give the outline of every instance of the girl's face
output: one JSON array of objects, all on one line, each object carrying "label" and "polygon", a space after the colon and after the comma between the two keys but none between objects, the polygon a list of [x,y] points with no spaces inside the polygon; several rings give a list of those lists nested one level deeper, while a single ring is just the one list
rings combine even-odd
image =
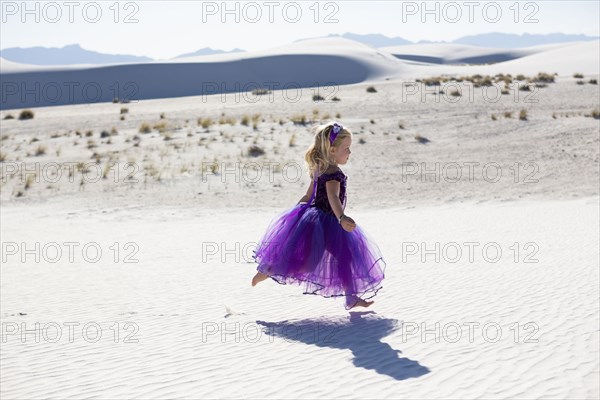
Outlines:
[{"label": "girl's face", "polygon": [[351,152],[350,147],[352,143],[352,139],[349,135],[348,137],[344,138],[342,142],[337,146],[331,147],[332,155],[333,160],[338,164],[345,165],[349,159]]}]

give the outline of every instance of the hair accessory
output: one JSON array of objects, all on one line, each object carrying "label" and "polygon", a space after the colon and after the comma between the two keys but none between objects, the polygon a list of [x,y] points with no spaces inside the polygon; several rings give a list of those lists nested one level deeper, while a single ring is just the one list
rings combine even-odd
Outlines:
[{"label": "hair accessory", "polygon": [[334,123],[331,129],[329,137],[330,143],[333,144],[338,134],[343,128],[344,127],[340,125],[336,122],[337,123]]}]

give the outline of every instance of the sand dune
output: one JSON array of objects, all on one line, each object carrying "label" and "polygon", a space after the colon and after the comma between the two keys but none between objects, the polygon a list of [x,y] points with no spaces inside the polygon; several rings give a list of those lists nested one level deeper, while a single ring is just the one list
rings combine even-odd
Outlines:
[{"label": "sand dune", "polygon": [[[139,100],[246,91],[250,91],[257,88],[292,89],[308,87],[352,84],[382,77],[402,70],[402,62],[389,55],[359,43],[339,38],[329,38],[316,41],[295,43],[289,46],[262,52],[214,55],[140,64],[123,64],[90,68],[72,67],[65,69],[58,68],[38,68],[28,72],[15,72],[21,67],[7,63],[7,72],[2,74],[3,86],[7,95],[2,100],[2,109],[97,102],[108,102],[115,98]],[[51,87],[49,96],[21,96],[20,87],[35,88],[36,83],[40,88]],[[80,85],[70,92],[69,82],[76,82]],[[53,89],[57,86],[62,89],[56,98]],[[86,85],[91,87],[90,91],[83,90]]]},{"label": "sand dune", "polygon": [[521,74],[532,76],[540,72],[556,73],[560,76],[571,76],[575,73],[581,73],[587,75],[597,75],[600,68],[600,55],[599,51],[600,41],[591,41],[562,45],[550,46],[540,51],[535,51],[528,55],[524,54],[519,58],[487,65],[467,65],[463,66],[453,65],[440,65],[415,62],[406,68],[409,72],[405,72],[403,78],[417,78],[426,75],[470,75],[474,74],[493,75],[501,73],[514,75]]},{"label": "sand dune", "polygon": [[[388,52],[343,38],[323,38],[303,41],[263,51],[205,56],[139,64],[123,64],[108,66],[30,67],[3,60],[2,81],[4,95],[1,100],[2,109],[112,101],[113,99],[138,100],[237,92],[249,92],[257,88],[286,89],[345,85],[364,82],[394,79],[412,79],[434,74],[494,74],[498,73],[533,74],[543,71],[569,76],[576,72],[595,74],[600,67],[598,48],[599,41],[556,45],[509,51],[453,45],[431,45],[405,46],[414,52],[413,59],[441,62],[487,61],[505,58],[512,60],[489,65],[463,66],[434,64],[398,59]],[[27,95],[23,87],[33,91]]]},{"label": "sand dune", "polygon": [[492,48],[487,48],[467,45],[446,43],[431,43],[427,44],[419,44],[398,46],[384,47],[378,49],[391,54],[400,59],[437,64],[480,64],[504,62],[545,51],[570,45],[570,43],[565,43],[535,46],[527,48],[510,49]]}]

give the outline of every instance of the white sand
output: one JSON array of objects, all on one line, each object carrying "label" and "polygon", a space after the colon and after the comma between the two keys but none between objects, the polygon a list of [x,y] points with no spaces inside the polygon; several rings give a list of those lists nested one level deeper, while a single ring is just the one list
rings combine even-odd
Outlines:
[{"label": "white sand", "polygon": [[[598,396],[598,239],[598,198],[577,200],[386,209],[351,213],[358,223],[376,238],[387,262],[385,283],[370,311],[344,312],[341,301],[300,294],[301,287],[279,285],[269,279],[253,289],[249,283],[255,269],[238,252],[214,254],[203,264],[201,243],[224,243],[227,249],[249,245],[263,230],[274,212],[233,209],[217,214],[197,209],[146,207],[97,211],[60,205],[16,206],[2,212],[2,240],[33,242],[95,241],[108,253],[110,244],[132,241],[139,245],[138,264],[113,263],[110,254],[97,264],[86,263],[76,251],[75,263],[21,263],[12,255],[2,269],[2,323],[46,326],[50,340],[55,336],[52,322],[63,326],[63,336],[54,344],[28,334],[24,344],[18,335],[8,335],[2,346],[2,398],[176,398],[408,398],[594,398]],[[455,264],[409,254],[402,263],[402,243],[458,243],[469,242],[496,243],[504,250],[498,262],[486,262],[478,246],[472,263],[465,253]],[[103,336],[97,343],[87,343],[80,328],[90,321],[101,325]],[[139,343],[123,343],[128,330],[121,327],[118,343],[114,343],[115,322],[135,324],[140,330],[130,338]],[[512,243],[534,243],[540,248],[520,253],[515,264]],[[422,324],[435,332],[435,323],[447,330],[425,336],[410,333]],[[66,322],[80,323],[70,344]],[[468,323],[474,324],[473,341],[469,341]],[[524,263],[527,253],[540,262]],[[462,328],[462,336],[455,336],[457,324]],[[496,342],[497,327],[502,329]]]}]

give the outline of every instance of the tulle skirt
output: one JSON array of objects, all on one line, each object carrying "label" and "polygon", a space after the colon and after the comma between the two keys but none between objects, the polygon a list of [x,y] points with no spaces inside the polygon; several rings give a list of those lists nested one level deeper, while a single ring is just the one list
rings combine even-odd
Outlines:
[{"label": "tulle skirt", "polygon": [[357,225],[351,233],[343,229],[335,216],[314,206],[300,204],[282,213],[273,219],[254,251],[254,258],[258,265],[257,270],[268,275],[278,283],[303,285],[305,294],[313,294],[328,297],[345,296],[345,309],[351,308],[357,301],[357,296],[363,299],[373,298],[382,287],[381,283],[384,278],[385,263],[378,247],[367,234]]}]

